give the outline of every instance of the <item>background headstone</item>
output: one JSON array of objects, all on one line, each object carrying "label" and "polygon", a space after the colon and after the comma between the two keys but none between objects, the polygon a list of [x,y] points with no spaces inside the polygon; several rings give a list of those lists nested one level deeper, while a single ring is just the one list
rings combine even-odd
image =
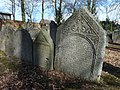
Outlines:
[{"label": "background headstone", "polygon": [[51,21],[50,24],[50,35],[55,45],[56,41],[56,36],[57,28],[57,24],[53,21]]},{"label": "background headstone", "polygon": [[119,40],[120,42],[120,30],[116,30],[112,32],[112,37],[113,43],[117,43],[120,44]]},{"label": "background headstone", "polygon": [[33,51],[34,55],[34,64],[37,65],[38,65],[45,69],[51,69],[52,70],[53,69],[53,65],[54,51],[54,45],[49,33],[49,32],[46,28],[46,31],[44,28],[43,31],[42,29],[34,42],[34,53]]},{"label": "background headstone", "polygon": [[32,60],[33,56],[32,58],[33,54],[31,53],[33,53],[32,49],[33,47],[33,43],[29,33],[25,30],[24,29],[22,30],[18,30],[15,32],[14,39],[14,49],[15,47],[14,54],[15,56],[26,62],[32,62]]},{"label": "background headstone", "polygon": [[34,28],[31,30],[29,30],[30,35],[33,41],[36,39],[40,31],[40,29],[34,29]]},{"label": "background headstone", "polygon": [[69,74],[75,77],[79,77],[86,80],[91,80],[95,81],[100,79],[101,72],[102,70],[103,60],[105,49],[105,40],[106,40],[105,36],[106,36],[104,31],[97,22],[91,14],[85,9],[83,9],[81,8],[70,17],[67,21],[58,27],[57,33],[56,48],[56,54],[55,65],[55,69],[58,70],[62,71],[67,74]]},{"label": "background headstone", "polygon": [[2,27],[2,28],[0,32],[0,50],[4,51],[8,56],[12,56],[13,54],[14,49],[13,44],[13,37],[14,39],[13,35],[14,37],[14,32],[15,32],[13,28],[11,26],[7,25],[3,26]]}]

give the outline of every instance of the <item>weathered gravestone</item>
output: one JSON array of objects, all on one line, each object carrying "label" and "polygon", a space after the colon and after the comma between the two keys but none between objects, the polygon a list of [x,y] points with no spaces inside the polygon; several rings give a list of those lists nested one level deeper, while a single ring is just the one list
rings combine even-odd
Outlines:
[{"label": "weathered gravestone", "polygon": [[58,27],[57,34],[56,50],[55,69],[61,71],[62,71],[67,74],[69,74],[77,78],[78,77],[79,77],[86,80],[92,80],[94,81],[99,80],[101,73],[102,69],[103,59],[105,47],[105,36],[106,36],[104,31],[100,26],[89,12],[85,9],[81,8],[70,17],[67,21]]},{"label": "weathered gravestone", "polygon": [[33,41],[35,40],[38,35],[40,31],[40,29],[34,29],[34,28],[31,30],[29,30],[30,35]]},{"label": "weathered gravestone", "polygon": [[26,27],[29,32],[32,39],[34,41],[38,35],[40,31],[40,29],[41,29],[39,24],[35,24],[34,26],[34,24],[32,25],[28,24],[27,27]]},{"label": "weathered gravestone", "polygon": [[50,24],[50,35],[55,45],[56,41],[56,36],[57,28],[57,24],[53,21],[51,21]]},{"label": "weathered gravestone", "polygon": [[33,51],[34,57],[34,64],[37,65],[38,65],[45,69],[51,69],[52,71],[53,67],[53,60],[54,56],[53,58],[54,54],[54,45],[49,33],[49,32],[46,28],[46,31],[44,28],[43,31],[42,29],[34,42],[34,53]]},{"label": "weathered gravestone", "polygon": [[115,30],[114,32],[113,30],[112,37],[113,43],[117,43],[120,44],[120,30]]},{"label": "weathered gravestone", "polygon": [[13,36],[15,31],[14,30],[11,26],[7,25],[3,26],[2,27],[2,28],[0,32],[0,50],[4,51],[8,56],[12,56],[13,54],[14,49],[13,44]]},{"label": "weathered gravestone", "polygon": [[33,56],[32,52],[33,53],[32,49],[33,47],[33,43],[29,33],[25,30],[24,29],[22,30],[17,30],[14,35],[14,46],[15,50],[14,51],[14,55],[18,58],[19,58],[24,61],[27,62],[32,62],[32,54]]}]

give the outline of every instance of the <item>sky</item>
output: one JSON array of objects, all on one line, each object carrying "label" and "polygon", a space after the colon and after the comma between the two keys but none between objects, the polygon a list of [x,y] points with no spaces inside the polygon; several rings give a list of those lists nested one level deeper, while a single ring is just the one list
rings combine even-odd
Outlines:
[{"label": "sky", "polygon": [[[106,20],[106,16],[108,16],[110,20],[114,20],[117,18],[115,16],[116,12],[112,12],[108,14],[106,14],[106,8],[102,6],[100,6],[100,9],[102,10],[98,10],[97,16],[100,21],[102,21]],[[11,11],[9,9],[9,4],[8,6],[9,0],[0,0],[0,12],[4,12],[11,13]],[[54,18],[54,14],[53,13],[49,13],[49,10],[47,10],[46,12],[45,10],[45,14],[44,18],[46,19],[53,20]],[[35,22],[39,22],[41,19],[41,9],[40,11],[41,7],[38,12],[34,14],[35,16],[34,20]],[[16,16],[15,14],[16,20],[21,20],[21,17],[20,8],[17,8],[16,11]],[[108,0],[108,4],[107,2],[108,5],[111,1],[112,0]]]}]

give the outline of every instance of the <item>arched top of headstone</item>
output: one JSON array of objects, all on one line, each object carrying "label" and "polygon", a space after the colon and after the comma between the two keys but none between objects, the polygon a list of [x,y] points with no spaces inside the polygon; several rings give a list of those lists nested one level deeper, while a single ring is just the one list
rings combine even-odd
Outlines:
[{"label": "arched top of headstone", "polygon": [[19,29],[15,31],[15,35],[19,35],[23,37],[21,38],[27,38],[27,39],[32,41],[31,37],[27,30],[20,28]]},{"label": "arched top of headstone", "polygon": [[47,43],[51,45],[52,43],[53,45],[53,42],[50,36],[48,31],[46,30],[41,30],[38,35],[34,42],[37,43]]},{"label": "arched top of headstone", "polygon": [[15,56],[26,62],[27,61],[28,62],[32,62],[32,49],[33,43],[31,38],[30,35],[27,30],[21,29],[20,29],[16,31],[14,35],[14,49],[15,47],[14,54]]},{"label": "arched top of headstone", "polygon": [[42,33],[46,31],[41,31],[40,31],[36,39],[35,40],[36,43],[45,42],[49,43],[47,39],[46,38],[45,36],[47,36],[43,34],[45,33]]}]

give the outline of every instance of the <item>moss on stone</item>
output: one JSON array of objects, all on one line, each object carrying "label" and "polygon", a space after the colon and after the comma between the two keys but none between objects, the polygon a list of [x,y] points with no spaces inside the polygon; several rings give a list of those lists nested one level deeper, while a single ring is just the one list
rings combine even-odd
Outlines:
[{"label": "moss on stone", "polygon": [[116,77],[115,76],[110,74],[106,72],[103,72],[102,77],[103,83],[106,83],[104,84],[115,86],[120,87],[120,79]]},{"label": "moss on stone", "polygon": [[6,56],[6,55],[4,51],[0,50],[0,57]]},{"label": "moss on stone", "polygon": [[0,75],[5,74],[3,73],[8,73],[5,71],[9,70],[7,71],[16,71],[18,68],[20,64],[19,61],[18,62],[15,58],[14,61],[12,57],[7,58],[9,57],[0,57]]}]

